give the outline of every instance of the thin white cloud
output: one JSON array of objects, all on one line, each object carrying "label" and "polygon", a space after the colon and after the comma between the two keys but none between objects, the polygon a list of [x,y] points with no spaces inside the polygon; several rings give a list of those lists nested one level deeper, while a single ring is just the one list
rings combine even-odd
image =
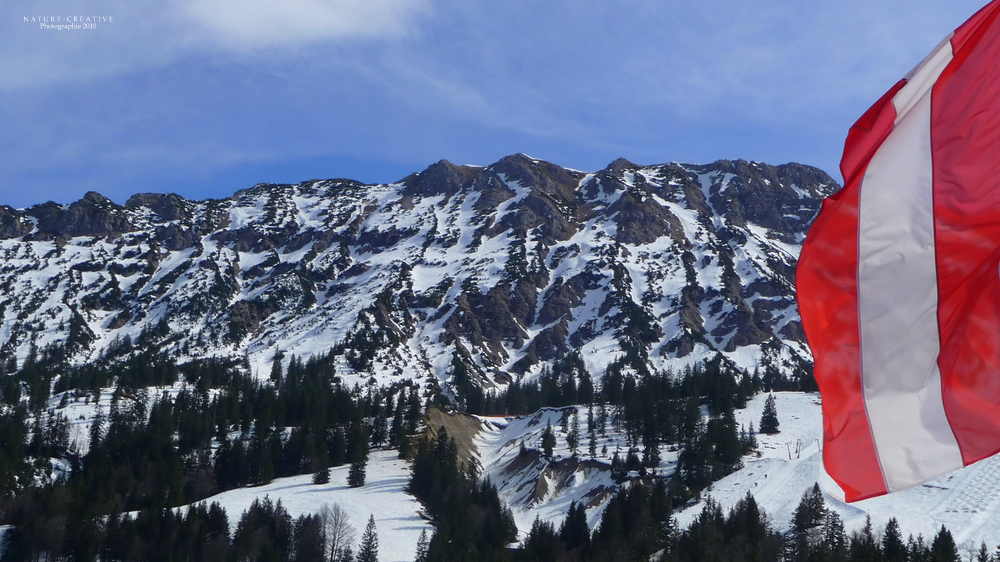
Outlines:
[{"label": "thin white cloud", "polygon": [[183,4],[183,11],[193,24],[209,32],[217,43],[226,47],[239,50],[276,46],[292,46],[310,42],[352,39],[382,39],[403,36],[412,31],[415,17],[429,11],[429,2],[424,0],[189,0]]},{"label": "thin white cloud", "polygon": [[[420,17],[431,12],[431,0],[185,0],[175,3],[165,3],[148,0],[63,0],[57,8],[41,7],[28,0],[14,0],[0,5],[0,92],[93,81],[218,54],[249,55],[246,60],[252,63],[256,53],[265,50],[270,54],[296,56],[297,49],[314,45],[392,40],[413,35],[420,25]],[[106,18],[93,31],[45,31],[32,17],[99,16]]]},{"label": "thin white cloud", "polygon": [[846,127],[984,0],[853,0],[813,3],[790,0],[628,0],[560,0],[542,5],[522,1],[412,0],[181,0],[172,4],[141,0],[60,0],[59,12],[114,15],[114,23],[90,32],[46,32],[23,22],[23,16],[50,14],[31,0],[7,0],[0,4],[0,147],[0,180],[44,175],[48,166],[79,167],[100,178],[120,169],[114,179],[143,178],[152,169],[183,177],[177,170],[218,170],[242,162],[291,160],[317,154],[344,154],[379,160],[433,161],[441,157],[485,161],[505,153],[548,148],[559,154],[584,153],[638,158],[703,160],[721,156],[771,158],[773,144],[791,159],[806,159],[788,138],[829,138],[823,158],[836,159]]}]

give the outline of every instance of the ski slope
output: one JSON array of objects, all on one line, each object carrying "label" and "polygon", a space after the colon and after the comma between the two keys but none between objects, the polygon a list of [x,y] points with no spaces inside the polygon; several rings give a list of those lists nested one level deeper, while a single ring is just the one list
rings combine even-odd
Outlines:
[{"label": "ski slope", "polygon": [[[778,529],[789,530],[793,513],[803,494],[817,482],[823,490],[827,504],[841,516],[848,531],[861,528],[869,514],[876,529],[881,529],[890,518],[897,517],[903,536],[922,534],[928,541],[944,525],[951,531],[958,545],[979,545],[982,540],[992,549],[1000,542],[1000,456],[992,457],[930,482],[889,495],[849,504],[842,501],[843,493],[823,468],[821,451],[822,419],[819,394],[810,393],[774,393],[781,432],[773,436],[758,434],[760,458],[749,456],[744,459],[744,468],[712,485],[705,495],[710,496],[726,510],[750,491]],[[754,397],[746,409],[735,412],[739,423],[758,425],[767,394]],[[678,521],[683,526],[689,525],[702,509],[703,503],[699,503],[678,513]]]}]

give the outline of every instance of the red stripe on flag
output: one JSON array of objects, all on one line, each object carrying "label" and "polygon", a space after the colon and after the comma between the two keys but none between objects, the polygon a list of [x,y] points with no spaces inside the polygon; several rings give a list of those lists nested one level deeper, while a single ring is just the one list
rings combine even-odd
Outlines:
[{"label": "red stripe on flag", "polygon": [[857,280],[858,207],[860,191],[856,183],[853,188],[847,187],[824,202],[822,211],[803,246],[797,273],[797,289],[804,329],[814,354],[814,373],[822,395],[824,442],[823,458],[826,469],[844,491],[848,502],[887,493],[877,457],[865,407],[861,380]]},{"label": "red stripe on flag", "polygon": [[860,188],[864,173],[872,156],[892,130],[896,113],[890,100],[906,83],[902,81],[881,98],[851,129],[845,146],[842,170],[846,179],[844,188],[826,200],[803,245],[796,276],[798,298],[803,325],[814,356],[814,373],[823,398],[824,440],[824,463],[827,471],[842,488],[849,502],[885,494],[887,489],[878,460],[865,406],[861,374],[857,276],[858,272],[858,241]]},{"label": "red stripe on flag", "polygon": [[941,346],[938,362],[941,373],[945,409],[966,465],[1000,451],[1000,264],[1000,64],[1000,21],[1000,3],[994,1],[959,29],[952,40],[955,58],[937,81],[932,94],[931,132],[934,168],[935,220],[939,299],[938,318]]},{"label": "red stripe on flag", "polygon": [[893,97],[907,84],[906,80],[900,80],[897,84],[882,96],[849,130],[840,167],[842,176],[845,180],[845,186],[856,181],[860,183],[866,168],[872,156],[891,131],[895,117],[895,111],[891,104]]},{"label": "red stripe on flag", "polygon": [[951,42],[957,60],[961,52],[967,49],[966,43],[978,33],[990,25],[987,21],[995,18],[998,8],[1000,8],[1000,0],[994,0],[981,9],[960,27],[954,33]]}]

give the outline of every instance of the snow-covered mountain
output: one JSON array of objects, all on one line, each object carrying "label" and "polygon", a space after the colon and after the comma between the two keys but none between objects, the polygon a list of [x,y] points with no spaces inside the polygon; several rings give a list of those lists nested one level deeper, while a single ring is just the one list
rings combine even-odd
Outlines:
[{"label": "snow-covered mountain", "polygon": [[394,378],[449,378],[456,356],[485,388],[503,384],[571,350],[580,350],[589,368],[598,377],[613,360],[638,371],[676,367],[720,354],[742,368],[771,365],[787,371],[810,362],[794,299],[793,275],[800,244],[823,199],[839,187],[825,172],[807,166],[721,161],[706,165],[668,164],[642,167],[621,159],[592,174],[572,170],[517,154],[487,166],[457,166],[443,160],[392,185],[367,185],[339,179],[288,185],[261,184],[223,200],[190,201],[175,195],[137,194],[122,207],[94,192],[69,205],[45,204],[25,209],[0,208],[0,355],[24,359],[32,349],[64,354],[74,364],[114,355],[137,345],[185,358],[210,355],[245,357],[263,373],[277,354],[307,356],[337,347],[343,358],[341,374],[388,381]]}]

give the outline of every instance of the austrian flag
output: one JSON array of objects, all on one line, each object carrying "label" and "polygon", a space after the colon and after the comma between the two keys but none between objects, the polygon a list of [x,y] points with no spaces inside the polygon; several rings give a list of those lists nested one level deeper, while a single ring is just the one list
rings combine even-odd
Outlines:
[{"label": "austrian flag", "polygon": [[823,397],[825,468],[844,490],[850,502],[910,487],[1000,452],[1000,18],[1000,0],[994,0],[953,33],[916,68],[878,101],[849,131],[841,166],[845,187],[827,200],[804,243],[797,272],[798,298],[805,331],[815,359],[815,375]]}]

